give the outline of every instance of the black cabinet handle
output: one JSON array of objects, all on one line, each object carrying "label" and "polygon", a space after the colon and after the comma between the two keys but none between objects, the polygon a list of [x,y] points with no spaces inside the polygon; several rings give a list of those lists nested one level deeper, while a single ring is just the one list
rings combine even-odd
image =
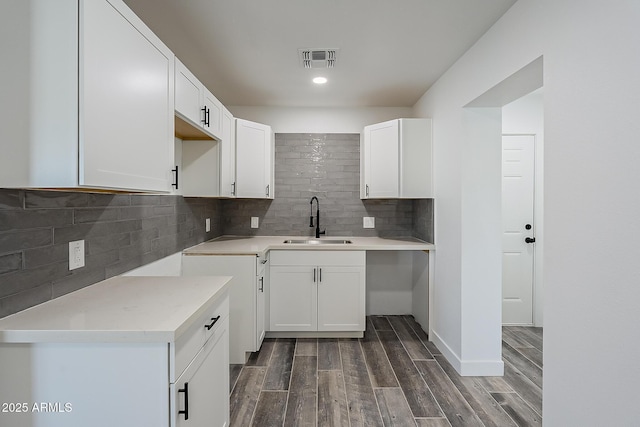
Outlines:
[{"label": "black cabinet handle", "polygon": [[210,109],[206,106],[205,106],[200,110],[204,113],[203,116],[204,118],[200,121],[202,122],[204,126],[209,127],[210,125]]},{"label": "black cabinet handle", "polygon": [[178,170],[178,166],[176,165],[174,169],[170,170],[173,172],[175,172],[175,183],[172,184],[173,187],[175,187],[175,189],[178,189],[178,177],[179,173]]},{"label": "black cabinet handle", "polygon": [[316,280],[316,268],[314,268],[313,271],[313,281],[315,284]]},{"label": "black cabinet handle", "polygon": [[184,410],[180,410],[179,409],[178,414],[184,414],[184,420],[188,420],[189,416],[188,401],[188,382],[185,382],[184,387],[184,388],[177,390],[179,391],[177,392],[184,393],[184,398],[185,408]]},{"label": "black cabinet handle", "polygon": [[319,282],[323,281],[322,280],[322,270],[321,268],[317,269],[319,270]]},{"label": "black cabinet handle", "polygon": [[217,317],[213,318],[211,318],[212,323],[208,325],[204,325],[204,327],[208,330],[210,330],[220,318],[222,316],[218,315]]},{"label": "black cabinet handle", "polygon": [[259,279],[260,285],[259,290],[260,292],[264,292],[264,277],[260,277]]},{"label": "black cabinet handle", "polygon": [[232,189],[231,194],[235,196],[236,190],[235,191],[236,184],[234,181],[232,184]]},{"label": "black cabinet handle", "polygon": [[535,236],[534,238],[526,237],[525,240],[526,243],[535,243]]}]

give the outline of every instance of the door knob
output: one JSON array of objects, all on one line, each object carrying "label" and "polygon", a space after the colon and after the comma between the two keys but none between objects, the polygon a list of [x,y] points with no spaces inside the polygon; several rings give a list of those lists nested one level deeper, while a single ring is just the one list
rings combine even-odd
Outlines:
[{"label": "door knob", "polygon": [[525,240],[526,243],[535,243],[535,236],[534,238],[526,237]]},{"label": "door knob", "polygon": [[532,227],[532,225],[530,224],[526,224],[525,227],[526,230],[530,230]]}]

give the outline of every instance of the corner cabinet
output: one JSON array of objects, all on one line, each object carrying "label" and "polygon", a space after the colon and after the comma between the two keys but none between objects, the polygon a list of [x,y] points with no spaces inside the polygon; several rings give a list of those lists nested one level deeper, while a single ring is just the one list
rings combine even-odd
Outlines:
[{"label": "corner cabinet", "polygon": [[0,146],[7,155],[0,158],[0,187],[79,188],[113,189],[169,192],[172,182],[174,127],[174,55],[121,0],[60,0],[53,2],[26,0],[0,3],[0,26],[9,37],[1,37],[0,52],[4,58],[11,58],[11,67],[6,68],[0,86]]},{"label": "corner cabinet", "polygon": [[273,134],[270,126],[241,119],[236,119],[236,198],[251,198],[274,199],[274,143]]},{"label": "corner cabinet", "polygon": [[273,250],[271,254],[270,264],[269,311],[269,331],[300,332],[360,332],[365,330],[365,251],[333,251]]},{"label": "corner cabinet", "polygon": [[431,119],[398,119],[364,127],[361,143],[361,199],[406,198],[433,198],[433,187],[432,124]]}]

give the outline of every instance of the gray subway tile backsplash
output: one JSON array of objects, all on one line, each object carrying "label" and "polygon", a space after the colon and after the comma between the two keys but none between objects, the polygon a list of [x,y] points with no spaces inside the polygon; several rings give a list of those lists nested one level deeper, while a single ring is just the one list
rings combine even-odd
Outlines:
[{"label": "gray subway tile backsplash", "polygon": [[[433,215],[419,212],[432,206],[432,200],[361,200],[359,191],[360,179],[360,134],[304,134],[275,134],[275,200],[222,200],[224,234],[243,235],[291,235],[312,236],[315,229],[309,227],[310,198],[315,195],[320,200],[321,228],[326,229],[328,236],[374,236],[389,237],[428,236],[432,239]],[[363,229],[362,223],[364,215],[376,217],[376,229]],[[260,228],[250,229],[250,216],[260,217]]]},{"label": "gray subway tile backsplash", "polygon": [[[213,199],[202,199],[163,195],[133,195],[0,189],[0,318],[10,314],[135,268],[222,234],[220,201]],[[85,240],[85,267],[70,272],[68,268],[68,241]],[[212,232],[205,233],[205,218],[211,218]]]},{"label": "gray subway tile backsplash", "polygon": [[[148,263],[220,235],[289,235],[312,236],[315,229],[309,227],[310,198],[315,195],[320,199],[321,229],[327,229],[327,236],[361,236],[402,237],[413,236],[433,242],[433,200],[360,200],[359,195],[359,134],[276,134],[275,149],[275,200],[239,199],[223,200],[162,195],[116,194],[0,189],[0,318]],[[68,241],[85,239],[86,267],[68,271]],[[375,229],[362,229],[362,216],[375,216]],[[249,221],[252,216],[260,217],[260,228],[251,230]],[[205,233],[205,218],[211,218],[211,232]]]}]

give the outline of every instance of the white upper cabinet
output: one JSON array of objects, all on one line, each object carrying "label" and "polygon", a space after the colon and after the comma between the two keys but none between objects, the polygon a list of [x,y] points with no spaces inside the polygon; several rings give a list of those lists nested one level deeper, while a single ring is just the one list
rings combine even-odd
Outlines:
[{"label": "white upper cabinet", "polygon": [[274,199],[274,143],[273,134],[270,126],[236,118],[236,198],[253,198]]},{"label": "white upper cabinet", "polygon": [[26,0],[0,3],[0,28],[11,37],[0,37],[0,55],[12,59],[0,83],[0,145],[6,155],[0,159],[0,187],[85,188],[154,191],[170,191],[173,165],[174,55],[121,0],[61,0],[53,2]]},{"label": "white upper cabinet", "polygon": [[365,127],[361,144],[361,199],[392,198],[433,198],[431,119],[397,119]]},{"label": "white upper cabinet", "polygon": [[221,127],[223,106],[211,92],[187,69],[185,65],[176,58],[175,61],[175,113],[181,118],[197,128],[201,128],[204,132],[216,139],[221,139]]}]

